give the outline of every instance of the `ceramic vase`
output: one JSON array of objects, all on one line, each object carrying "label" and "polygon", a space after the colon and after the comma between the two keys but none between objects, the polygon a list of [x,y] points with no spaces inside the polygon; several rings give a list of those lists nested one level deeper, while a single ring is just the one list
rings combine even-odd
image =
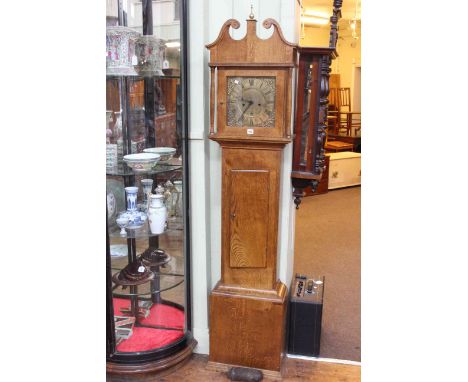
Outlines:
[{"label": "ceramic vase", "polygon": [[164,195],[165,191],[164,186],[161,184],[159,184],[155,189],[155,194],[157,194]]},{"label": "ceramic vase", "polygon": [[111,171],[115,171],[116,168],[118,164],[118,149],[117,144],[112,144],[108,143],[110,144],[106,144],[106,170]]},{"label": "ceramic vase", "polygon": [[174,200],[175,198],[174,206],[175,212],[175,216],[180,217],[182,217],[183,213],[183,209],[182,188],[182,181],[178,180],[174,182],[175,191]]},{"label": "ceramic vase", "polygon": [[116,115],[116,121],[114,125],[114,134],[119,138],[123,137],[122,136],[122,120],[121,111],[113,113]]},{"label": "ceramic vase", "polygon": [[118,164],[122,164],[123,162],[124,151],[123,132],[122,119],[121,112],[115,112],[116,117],[116,121],[114,125],[114,134],[117,138],[117,160]]},{"label": "ceramic vase", "polygon": [[137,209],[137,199],[138,187],[132,187],[125,187],[127,203],[127,211],[129,212],[136,211]]},{"label": "ceramic vase", "polygon": [[149,202],[148,195],[151,194],[153,183],[153,179],[142,179],[141,182],[142,187],[143,191],[143,195],[144,199],[139,208],[142,211],[147,212],[148,202]]},{"label": "ceramic vase", "polygon": [[113,134],[113,132],[110,125],[112,121],[112,116],[113,112],[111,111],[106,111],[106,143],[109,144],[111,143],[111,139]]},{"label": "ceramic vase", "polygon": [[153,179],[142,179],[141,182],[143,190],[145,203],[147,200],[148,193],[151,193],[153,183]]},{"label": "ceramic vase", "polygon": [[137,57],[138,63],[135,67],[136,70],[140,76],[163,76],[162,68],[162,58],[164,51],[164,42],[152,35],[144,35],[137,38],[135,42],[135,53]]},{"label": "ceramic vase", "polygon": [[138,211],[137,205],[137,201],[138,187],[131,186],[133,187],[125,187],[126,196],[127,202],[127,210],[125,214],[129,220],[129,225],[125,228],[131,229],[135,229],[139,228],[143,226],[146,220],[146,213]]},{"label": "ceramic vase", "polygon": [[134,58],[135,40],[140,34],[132,29],[124,26],[111,26],[106,28],[106,47],[107,51],[106,58],[106,63],[107,75],[113,75],[134,76],[138,73],[133,69],[133,64],[137,64]]},{"label": "ceramic vase", "polygon": [[166,224],[167,216],[167,210],[164,204],[164,196],[159,194],[155,195],[150,195],[150,203],[148,211],[148,218],[150,229],[152,234],[160,234],[164,232]]}]

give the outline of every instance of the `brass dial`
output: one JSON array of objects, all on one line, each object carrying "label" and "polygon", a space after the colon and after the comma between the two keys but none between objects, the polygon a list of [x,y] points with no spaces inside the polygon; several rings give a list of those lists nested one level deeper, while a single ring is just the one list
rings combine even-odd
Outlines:
[{"label": "brass dial", "polygon": [[227,126],[236,127],[269,127],[273,128],[275,125],[275,109],[276,87],[276,81],[275,77],[227,77]]}]

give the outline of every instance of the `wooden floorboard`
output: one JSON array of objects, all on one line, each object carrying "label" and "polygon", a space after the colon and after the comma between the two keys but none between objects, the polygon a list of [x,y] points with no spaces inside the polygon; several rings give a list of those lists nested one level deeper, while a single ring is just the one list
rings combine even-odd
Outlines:
[{"label": "wooden floorboard", "polygon": [[[292,381],[296,382],[303,381],[326,382],[360,382],[361,366],[347,365],[296,359],[286,358],[283,368],[283,376],[282,381]],[[118,381],[159,382],[214,382],[229,381],[224,372],[213,371],[206,368],[208,357],[203,355],[194,354],[190,360],[183,366],[168,375],[156,377],[155,376],[138,379],[132,379],[112,378],[107,381]],[[278,379],[263,378],[263,382],[269,382],[278,381]]]}]

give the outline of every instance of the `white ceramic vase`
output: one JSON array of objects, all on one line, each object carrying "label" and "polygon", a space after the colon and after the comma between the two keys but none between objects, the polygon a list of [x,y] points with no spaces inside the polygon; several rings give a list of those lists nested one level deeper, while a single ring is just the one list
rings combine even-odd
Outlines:
[{"label": "white ceramic vase", "polygon": [[180,217],[182,217],[183,213],[183,209],[182,188],[182,181],[178,180],[176,180],[175,182],[174,180],[175,194],[175,207],[175,216]]},{"label": "white ceramic vase", "polygon": [[149,208],[147,214],[151,232],[153,234],[160,234],[164,232],[166,224],[167,216],[167,210],[164,204],[164,196],[159,194],[151,194],[150,197],[150,203]]}]

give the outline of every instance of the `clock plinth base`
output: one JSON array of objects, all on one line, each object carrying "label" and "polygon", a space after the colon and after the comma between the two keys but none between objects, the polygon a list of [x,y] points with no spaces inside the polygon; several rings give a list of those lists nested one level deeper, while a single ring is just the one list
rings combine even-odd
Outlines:
[{"label": "clock plinth base", "polygon": [[285,346],[285,335],[287,300],[287,287],[278,281],[276,290],[266,291],[242,288],[236,289],[218,285],[214,288],[210,296],[210,349],[209,362],[214,363],[241,366],[271,371],[280,372]]}]

